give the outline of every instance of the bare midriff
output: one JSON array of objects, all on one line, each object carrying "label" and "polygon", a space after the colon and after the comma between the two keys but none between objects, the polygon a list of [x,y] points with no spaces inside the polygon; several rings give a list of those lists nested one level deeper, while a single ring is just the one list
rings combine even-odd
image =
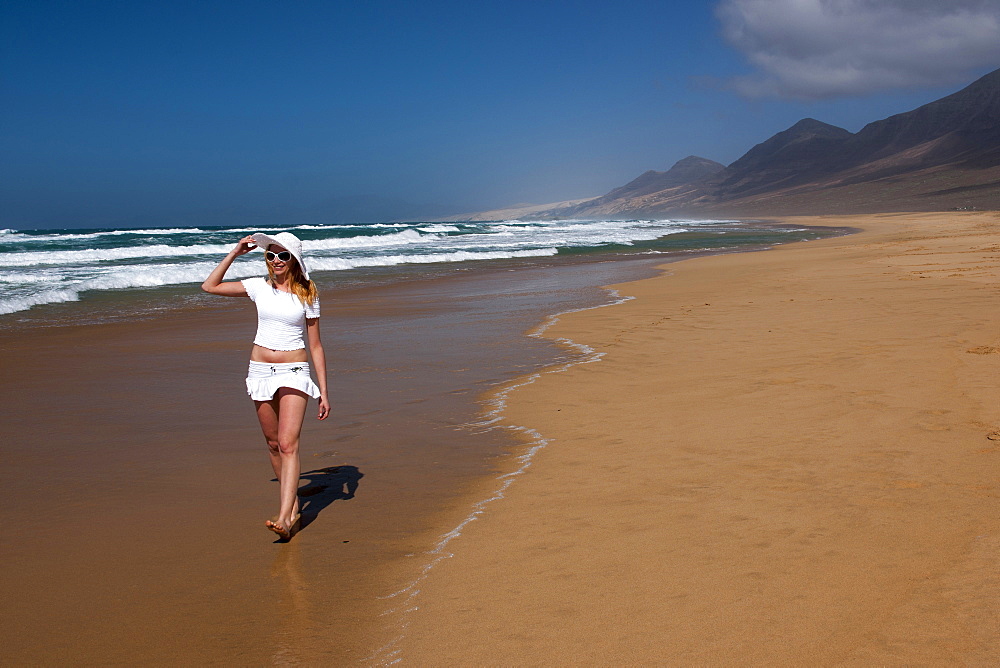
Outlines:
[{"label": "bare midriff", "polygon": [[305,348],[293,350],[274,350],[254,344],[250,357],[251,361],[267,363],[304,362],[308,361],[307,353]]}]

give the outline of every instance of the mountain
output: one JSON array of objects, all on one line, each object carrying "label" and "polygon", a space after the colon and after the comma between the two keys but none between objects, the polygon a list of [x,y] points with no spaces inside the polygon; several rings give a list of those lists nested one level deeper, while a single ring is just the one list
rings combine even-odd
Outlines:
[{"label": "mountain", "polygon": [[894,157],[908,156],[903,162],[912,166],[925,166],[948,163],[965,163],[969,166],[995,166],[1000,155],[1000,70],[996,70],[956,93],[908,112],[869,124],[856,134],[837,157],[841,168],[850,168],[865,164],[871,164]]},{"label": "mountain", "polygon": [[679,186],[696,182],[706,177],[711,176],[723,170],[725,166],[717,162],[696,156],[689,156],[674,164],[668,171],[663,172],[651,170],[646,172],[627,184],[613,190],[606,195],[595,200],[595,204],[604,199],[615,199],[623,197],[635,197]]},{"label": "mountain", "polygon": [[699,184],[708,180],[726,168],[720,163],[696,156],[689,156],[674,164],[670,169],[664,172],[649,170],[627,184],[615,189],[603,196],[584,201],[583,204],[541,212],[542,215],[565,217],[616,216],[627,216],[633,211],[642,210],[648,198],[661,196],[665,193],[679,195],[689,192]]},{"label": "mountain", "polygon": [[[805,119],[756,146],[700,187],[683,194],[668,189],[633,203],[644,212],[745,215],[779,215],[819,213],[851,213],[962,208],[1000,208],[1000,69],[987,75],[958,92],[910,111],[868,124],[856,134],[812,119]],[[618,210],[628,210],[633,204],[617,202]]]},{"label": "mountain", "polygon": [[732,197],[748,195],[782,186],[786,187],[808,181],[819,165],[824,164],[826,157],[839,151],[854,136],[848,130],[807,118],[756,146],[725,169],[718,187]]},{"label": "mountain", "polygon": [[694,217],[792,215],[938,210],[961,208],[1000,209],[1000,70],[996,70],[957,92],[913,110],[870,123],[856,133],[807,117],[756,146],[726,168],[712,161],[691,156],[677,163],[667,172],[650,171],[604,195],[569,206],[533,207],[538,216],[621,217],[678,215]]}]

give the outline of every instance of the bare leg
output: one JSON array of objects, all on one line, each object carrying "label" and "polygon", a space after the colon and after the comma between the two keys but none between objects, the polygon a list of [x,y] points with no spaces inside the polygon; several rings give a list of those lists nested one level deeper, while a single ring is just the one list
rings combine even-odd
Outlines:
[{"label": "bare leg", "polygon": [[255,401],[256,411],[259,422],[268,447],[269,458],[276,478],[280,479],[280,455],[278,435],[278,402],[276,398],[269,401]]},{"label": "bare leg", "polygon": [[297,494],[300,470],[299,439],[308,399],[304,393],[290,388],[280,388],[272,400],[255,402],[259,421],[269,449],[269,457],[280,486],[280,503],[278,515],[267,523],[268,528],[283,536],[288,536],[299,513],[299,504]]},{"label": "bare leg", "polygon": [[281,469],[279,478],[280,484],[280,502],[279,518],[287,523],[283,525],[290,528],[298,511],[297,491],[300,478],[299,440],[309,396],[302,392],[289,388],[280,388],[276,394],[279,404],[279,449]]}]

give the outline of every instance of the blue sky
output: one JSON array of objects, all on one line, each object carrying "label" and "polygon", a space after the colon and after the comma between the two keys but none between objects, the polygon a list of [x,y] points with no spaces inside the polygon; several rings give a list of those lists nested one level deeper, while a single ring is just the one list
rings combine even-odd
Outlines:
[{"label": "blue sky", "polygon": [[1000,2],[977,0],[791,0],[507,2],[113,2],[5,1],[0,11],[0,228],[284,222],[350,222],[422,217],[599,195],[650,169],[663,170],[690,153],[726,163],[805,116],[857,131],[865,124],[939,98],[1000,66]]}]

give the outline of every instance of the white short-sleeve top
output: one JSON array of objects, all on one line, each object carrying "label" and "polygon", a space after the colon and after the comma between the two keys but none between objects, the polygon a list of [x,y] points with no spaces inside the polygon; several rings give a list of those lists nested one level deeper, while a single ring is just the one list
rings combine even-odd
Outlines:
[{"label": "white short-sleeve top", "polygon": [[263,347],[274,350],[294,350],[305,348],[304,331],[306,319],[320,318],[320,305],[318,296],[311,304],[304,304],[296,295],[273,288],[263,277],[248,278],[241,281],[250,299],[255,302],[258,314],[258,326],[254,343]]}]

